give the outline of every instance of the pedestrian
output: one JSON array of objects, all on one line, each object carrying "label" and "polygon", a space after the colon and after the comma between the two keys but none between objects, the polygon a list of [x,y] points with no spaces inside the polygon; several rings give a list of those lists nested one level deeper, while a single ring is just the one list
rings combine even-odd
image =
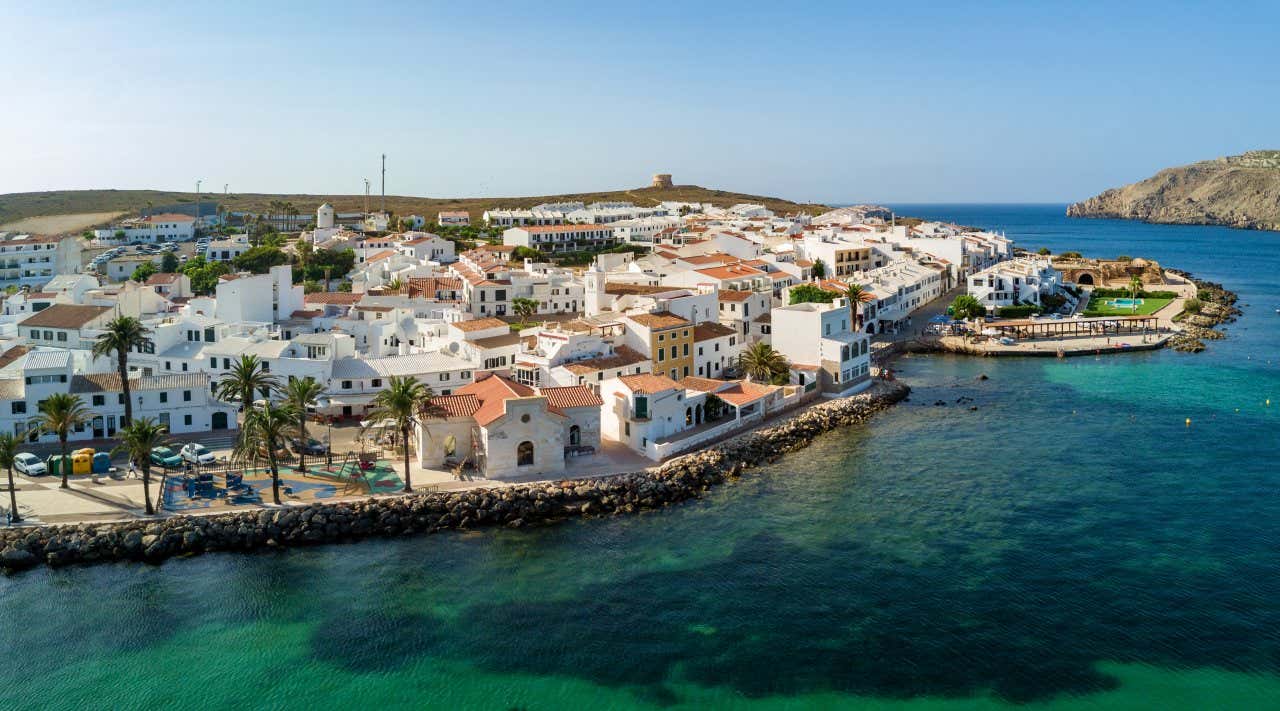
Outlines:
[{"label": "pedestrian", "polygon": [[136,474],[136,467],[134,461],[130,458],[128,469],[127,479],[131,479],[135,478]]}]

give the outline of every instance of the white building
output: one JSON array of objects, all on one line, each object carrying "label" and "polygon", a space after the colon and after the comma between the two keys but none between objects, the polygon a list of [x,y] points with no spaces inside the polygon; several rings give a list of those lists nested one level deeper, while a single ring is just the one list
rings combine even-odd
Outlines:
[{"label": "white building", "polygon": [[847,298],[838,298],[829,303],[803,303],[775,308],[771,312],[772,330],[771,345],[791,363],[795,384],[808,386],[815,377],[824,395],[843,396],[854,393],[870,385],[869,336],[852,330],[851,315]]},{"label": "white building", "polygon": [[225,239],[211,240],[206,251],[206,261],[231,262],[249,250],[251,246],[247,234],[231,235]]},{"label": "white building", "polygon": [[12,286],[27,286],[38,290],[58,275],[73,274],[81,271],[81,245],[78,238],[69,236],[41,236],[3,233],[0,243],[0,290]]},{"label": "white building", "polygon": [[1001,307],[1023,304],[1040,306],[1042,296],[1058,293],[1062,285],[1062,273],[1056,270],[1048,257],[1022,257],[999,263],[969,276],[966,280],[967,292],[979,300],[993,314]]},{"label": "white building", "polygon": [[105,229],[94,230],[95,239],[102,244],[126,244],[134,242],[153,243],[160,243],[168,241],[192,241],[195,237],[195,219],[191,216],[173,213],[168,213],[145,217],[128,219]]},{"label": "white building", "polygon": [[504,245],[531,248],[546,252],[598,251],[614,246],[617,242],[612,226],[585,224],[564,224],[560,225],[534,225],[510,228],[503,232]]},{"label": "white building", "polygon": [[470,226],[470,221],[469,211],[442,211],[438,213],[437,224],[441,226]]}]

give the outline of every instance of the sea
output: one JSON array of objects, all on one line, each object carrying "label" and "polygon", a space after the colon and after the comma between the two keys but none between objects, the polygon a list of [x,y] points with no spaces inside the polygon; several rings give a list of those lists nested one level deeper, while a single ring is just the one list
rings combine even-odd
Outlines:
[{"label": "sea", "polygon": [[1152,352],[1058,360],[912,356],[899,361],[899,373],[914,389],[910,399],[864,425],[823,436],[810,447],[688,503],[629,517],[582,520],[531,530],[486,530],[256,554],[215,554],[164,563],[42,569],[0,578],[0,708],[173,708],[186,709],[910,709],[1280,709],[1280,233],[1065,218],[1065,205],[1047,205],[893,205],[898,213],[1002,230],[1024,247],[1146,257],[1224,284],[1239,294],[1244,315],[1203,353]]}]

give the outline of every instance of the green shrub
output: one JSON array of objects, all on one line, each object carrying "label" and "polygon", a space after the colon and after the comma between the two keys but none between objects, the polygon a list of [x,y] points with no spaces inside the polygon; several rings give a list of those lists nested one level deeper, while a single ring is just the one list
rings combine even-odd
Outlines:
[{"label": "green shrub", "polygon": [[1015,306],[1006,306],[997,308],[997,315],[1003,318],[1026,318],[1034,314],[1039,314],[1039,308],[1033,305],[1019,305]]},{"label": "green shrub", "polygon": [[1184,311],[1194,314],[1198,314],[1202,309],[1202,303],[1199,299],[1194,298],[1184,301]]}]

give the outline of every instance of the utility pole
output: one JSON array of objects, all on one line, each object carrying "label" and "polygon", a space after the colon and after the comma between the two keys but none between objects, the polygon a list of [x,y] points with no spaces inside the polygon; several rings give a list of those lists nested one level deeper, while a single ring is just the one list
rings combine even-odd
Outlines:
[{"label": "utility pole", "polygon": [[364,203],[364,207],[363,211],[365,215],[369,214],[370,181],[367,178],[362,180],[364,180],[365,192]]},{"label": "utility pole", "polygon": [[202,180],[196,180],[196,190],[197,196],[195,221],[193,231],[199,227],[199,221],[201,214],[200,204],[201,186]]},{"label": "utility pole", "polygon": [[381,160],[382,158],[381,173],[381,210],[384,214],[386,213],[385,202],[386,193],[385,189],[386,167],[386,155],[382,153]]},{"label": "utility pole", "polygon": [[[224,184],[224,199],[220,205],[219,214],[225,209],[227,200],[229,184]],[[225,225],[227,221],[225,215],[222,219],[222,225]]]}]

